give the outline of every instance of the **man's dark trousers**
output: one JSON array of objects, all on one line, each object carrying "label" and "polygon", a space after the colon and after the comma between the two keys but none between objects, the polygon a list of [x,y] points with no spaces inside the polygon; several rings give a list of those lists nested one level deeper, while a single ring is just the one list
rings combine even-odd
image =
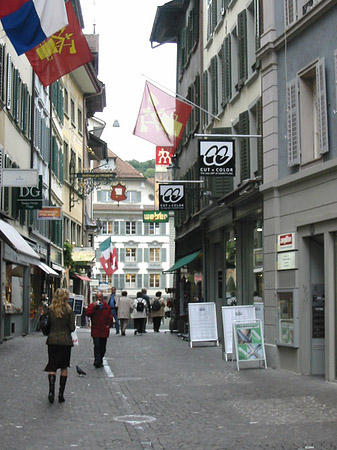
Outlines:
[{"label": "man's dark trousers", "polygon": [[95,367],[102,366],[103,362],[103,358],[106,352],[107,338],[95,337],[93,337],[94,347],[94,363]]}]

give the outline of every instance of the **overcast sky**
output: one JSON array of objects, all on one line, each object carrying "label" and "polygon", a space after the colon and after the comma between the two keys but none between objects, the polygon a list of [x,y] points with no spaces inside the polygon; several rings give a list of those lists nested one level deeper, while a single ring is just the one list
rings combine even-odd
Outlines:
[{"label": "overcast sky", "polygon": [[[122,1],[110,0],[81,0],[82,9],[85,26],[84,33],[93,33],[93,23],[96,22],[96,32],[100,38],[99,71],[99,79],[106,84],[107,100],[107,106],[103,112],[95,115],[106,122],[106,128],[102,136],[111,150],[124,160],[135,159],[141,161],[155,158],[155,145],[137,137],[132,134],[138,115],[146,79],[154,84],[158,83],[175,93],[176,62],[176,44],[166,44],[152,50],[149,40],[157,7],[169,1],[155,0],[126,0]],[[112,128],[115,118],[120,122],[120,128]]]}]

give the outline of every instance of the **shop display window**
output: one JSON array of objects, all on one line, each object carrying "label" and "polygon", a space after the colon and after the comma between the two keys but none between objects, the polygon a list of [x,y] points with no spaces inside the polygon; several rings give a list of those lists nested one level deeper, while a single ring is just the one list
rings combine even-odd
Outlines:
[{"label": "shop display window", "polygon": [[298,347],[298,311],[297,290],[280,291],[280,289],[277,293],[277,310],[278,338],[278,345],[282,345],[294,347]]},{"label": "shop display window", "polygon": [[6,263],[6,289],[5,308],[5,312],[10,314],[17,313],[21,313],[23,310],[23,266],[10,263]]}]

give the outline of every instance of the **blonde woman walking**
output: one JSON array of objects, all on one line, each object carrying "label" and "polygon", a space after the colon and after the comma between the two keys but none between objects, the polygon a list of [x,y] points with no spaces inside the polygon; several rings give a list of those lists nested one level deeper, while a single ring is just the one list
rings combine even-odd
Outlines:
[{"label": "blonde woman walking", "polygon": [[49,390],[48,399],[50,403],[54,403],[56,375],[57,369],[61,369],[58,402],[64,402],[64,392],[68,374],[68,367],[70,366],[71,348],[73,345],[71,334],[75,329],[75,315],[68,303],[69,295],[69,291],[65,289],[59,288],[56,291],[49,309],[51,325],[51,329],[46,342],[48,346],[48,363],[44,370],[48,372]]}]

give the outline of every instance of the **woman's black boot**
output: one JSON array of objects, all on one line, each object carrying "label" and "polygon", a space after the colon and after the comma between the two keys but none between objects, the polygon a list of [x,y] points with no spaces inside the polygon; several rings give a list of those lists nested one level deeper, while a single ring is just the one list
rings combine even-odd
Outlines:
[{"label": "woman's black boot", "polygon": [[49,385],[49,390],[48,399],[50,403],[54,403],[55,387],[56,375],[50,374],[48,375]]},{"label": "woman's black boot", "polygon": [[62,376],[61,374],[60,381],[59,394],[58,401],[61,402],[65,402],[64,393],[65,388],[67,380],[67,376]]}]

